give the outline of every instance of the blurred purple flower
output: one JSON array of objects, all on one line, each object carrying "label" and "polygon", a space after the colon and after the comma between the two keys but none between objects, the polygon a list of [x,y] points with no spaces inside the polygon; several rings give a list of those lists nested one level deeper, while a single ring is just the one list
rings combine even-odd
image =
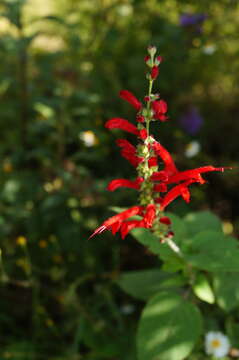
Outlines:
[{"label": "blurred purple flower", "polygon": [[203,119],[200,114],[196,107],[191,106],[184,114],[183,114],[179,120],[180,125],[184,128],[183,129],[191,135],[195,135],[200,129],[202,125],[203,121]]},{"label": "blurred purple flower", "polygon": [[206,14],[195,14],[185,13],[181,15],[180,20],[180,25],[184,27],[196,25],[200,25],[206,20],[207,16]]}]

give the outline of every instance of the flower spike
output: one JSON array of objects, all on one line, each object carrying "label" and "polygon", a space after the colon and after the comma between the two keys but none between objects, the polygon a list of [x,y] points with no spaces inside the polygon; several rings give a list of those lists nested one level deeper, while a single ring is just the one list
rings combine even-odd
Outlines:
[{"label": "flower spike", "polygon": [[215,171],[223,172],[226,168],[209,165],[183,171],[179,171],[169,151],[160,143],[156,141],[150,133],[150,125],[152,121],[158,120],[163,122],[168,119],[167,115],[168,107],[166,102],[161,98],[160,94],[152,92],[153,84],[160,74],[159,67],[163,57],[156,55],[157,50],[155,46],[150,46],[145,61],[149,69],[147,76],[149,83],[149,90],[147,94],[144,98],[145,106],[128,90],[123,90],[119,92],[120,97],[128,102],[137,111],[135,125],[127,120],[119,117],[113,118],[106,122],[105,127],[109,129],[120,129],[137,136],[138,144],[135,146],[125,139],[118,139],[115,143],[119,146],[121,155],[131,163],[137,171],[137,175],[134,181],[122,178],[112,180],[106,188],[110,191],[114,191],[121,187],[131,188],[139,191],[139,204],[107,219],[93,233],[90,238],[107,230],[111,231],[114,236],[119,231],[123,240],[131,230],[135,228],[142,227],[150,230],[158,237],[160,242],[167,242],[167,238],[172,244],[172,237],[175,235],[171,228],[172,224],[170,218],[164,214],[165,208],[169,205],[176,199],[180,197],[187,203],[190,201],[190,195],[189,186],[194,183],[203,184],[207,181],[201,175],[205,173]]}]

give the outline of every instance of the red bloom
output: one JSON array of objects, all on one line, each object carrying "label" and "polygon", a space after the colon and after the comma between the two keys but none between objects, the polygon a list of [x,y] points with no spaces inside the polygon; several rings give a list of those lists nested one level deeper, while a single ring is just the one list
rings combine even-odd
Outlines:
[{"label": "red bloom", "polygon": [[130,231],[135,228],[140,227],[144,227],[144,221],[142,220],[130,220],[132,221],[127,221],[123,222],[121,227],[120,229],[121,235],[121,237],[124,241],[124,239],[129,232]]},{"label": "red bloom", "polygon": [[154,100],[151,105],[154,112],[154,118],[160,120],[160,121],[164,121],[167,120],[167,116],[165,116],[165,114],[167,111],[167,103],[163,100],[158,100],[160,101]]},{"label": "red bloom", "polygon": [[158,66],[153,66],[151,72],[151,77],[154,81],[158,76],[159,72]]},{"label": "red bloom", "polygon": [[127,90],[121,90],[119,94],[121,98],[127,101],[128,102],[138,111],[142,108],[142,104],[141,103],[132,93]]},{"label": "red bloom", "polygon": [[134,189],[139,190],[140,188],[140,184],[145,180],[141,177],[139,177],[135,179],[137,180],[132,181],[125,179],[115,179],[110,182],[107,187],[107,188],[109,191],[113,191],[119,188],[120,187],[125,187]]},{"label": "red bloom", "polygon": [[190,201],[190,194],[188,188],[188,187],[191,183],[196,182],[193,180],[187,180],[185,182],[175,186],[166,194],[164,198],[158,199],[160,204],[160,210],[163,211],[164,211],[165,207],[168,205],[179,196],[182,196],[185,201],[188,202]]},{"label": "red bloom", "polygon": [[167,185],[166,185],[163,183],[159,184],[155,184],[153,189],[154,189],[155,192],[167,192]]},{"label": "red bloom", "polygon": [[168,175],[166,171],[162,170],[163,171],[155,172],[153,173],[151,177],[151,180],[156,181],[161,181],[165,182],[168,181]]},{"label": "red bloom", "polygon": [[141,206],[134,206],[118,214],[111,217],[105,221],[103,223],[100,227],[98,227],[90,237],[90,238],[96,235],[97,234],[99,234],[106,230],[110,230],[114,233],[116,233],[120,228],[124,220],[125,220],[133,216],[138,215],[142,213],[143,207]]},{"label": "red bloom", "polygon": [[206,166],[180,172],[177,173],[170,177],[169,178],[167,182],[168,184],[175,183],[186,180],[191,179],[196,181],[202,184],[206,182],[205,181],[201,176],[200,174],[202,173],[214,171],[224,171],[224,169],[223,167],[217,168],[214,167],[209,165],[210,166]]},{"label": "red bloom", "polygon": [[153,148],[156,154],[156,155],[160,156],[164,163],[165,167],[164,171],[166,172],[168,176],[171,176],[177,173],[178,173],[178,171],[174,162],[169,152],[159,143],[155,141],[153,145]]},{"label": "red bloom", "polygon": [[121,118],[112,118],[105,123],[105,127],[108,129],[120,129],[128,132],[138,136],[139,134],[139,132],[137,128],[132,124],[126,120]]},{"label": "red bloom", "polygon": [[136,149],[130,142],[125,139],[118,139],[117,141],[116,139],[116,143],[120,148],[121,146],[121,155],[126,159],[135,167],[137,167],[139,163],[143,161],[143,158],[137,156],[136,153]]},{"label": "red bloom", "polygon": [[[140,227],[151,228],[156,216],[156,208],[154,204],[149,204],[146,208],[139,206],[135,206],[124,211],[104,221],[102,225],[96,229],[90,238],[96,235],[101,233],[106,230],[110,230],[114,234],[120,230],[122,239],[127,235],[129,231],[136,227]],[[126,220],[136,215],[142,216],[141,220]]]},{"label": "red bloom", "polygon": [[145,140],[148,136],[147,130],[146,129],[143,129],[139,130],[139,137],[143,140]]},{"label": "red bloom", "polygon": [[143,115],[137,115],[136,117],[136,121],[140,123],[144,123],[145,121],[145,119]]},{"label": "red bloom", "polygon": [[152,157],[150,159],[149,157],[148,163],[149,168],[150,167],[157,166],[157,157]]},{"label": "red bloom", "polygon": [[143,218],[145,226],[143,227],[150,228],[151,228],[153,224],[154,220],[156,216],[156,206],[154,204],[150,204],[148,205],[147,205],[145,214]]},{"label": "red bloom", "polygon": [[158,65],[162,62],[163,58],[161,56],[157,56],[155,60],[156,65]]},{"label": "red bloom", "polygon": [[171,221],[169,217],[165,216],[163,217],[161,217],[159,221],[161,221],[159,222],[166,225],[170,225],[171,223]]}]

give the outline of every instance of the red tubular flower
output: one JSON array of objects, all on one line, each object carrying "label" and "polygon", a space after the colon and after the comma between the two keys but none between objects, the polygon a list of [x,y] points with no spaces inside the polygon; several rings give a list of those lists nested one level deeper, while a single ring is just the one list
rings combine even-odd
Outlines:
[{"label": "red tubular flower", "polygon": [[161,217],[159,221],[161,221],[159,222],[166,225],[170,225],[171,223],[171,221],[169,217],[165,216],[163,217]]},{"label": "red tubular flower", "polygon": [[124,239],[129,232],[133,229],[139,227],[144,227],[144,221],[142,220],[130,220],[132,221],[127,221],[123,222],[120,230],[121,234],[121,237],[124,241]]},{"label": "red tubular flower", "polygon": [[156,216],[156,206],[154,204],[150,204],[148,205],[147,205],[145,213],[143,218],[145,226],[143,227],[150,228],[151,228],[153,224],[154,220]]},{"label": "red tubular flower", "polygon": [[141,214],[143,210],[143,206],[134,206],[118,214],[111,217],[105,221],[104,221],[102,225],[95,230],[93,234],[89,237],[89,239],[96,235],[101,233],[106,230],[110,230],[114,233],[116,233],[120,228],[123,221],[133,216]]},{"label": "red tubular flower", "polygon": [[120,148],[121,146],[121,155],[126,159],[135,167],[136,167],[140,164],[139,163],[143,161],[143,158],[137,156],[136,153],[136,149],[130,142],[125,139],[119,139],[115,141],[117,142],[116,143]]},{"label": "red tubular flower", "polygon": [[188,180],[181,184],[177,185],[173,188],[166,194],[164,198],[160,199],[159,200],[160,206],[160,210],[162,211],[174,200],[179,196],[182,196],[185,201],[188,202],[190,201],[190,194],[188,188],[188,187],[191,183],[196,182],[193,180]]},{"label": "red tubular flower", "polygon": [[146,129],[143,129],[139,130],[139,137],[143,140],[145,140],[148,136],[147,130]]},{"label": "red tubular flower", "polygon": [[159,120],[161,121],[165,121],[167,120],[167,116],[165,116],[165,114],[167,111],[167,103],[163,100],[158,100],[160,101],[154,100],[151,105],[154,112],[154,118]]},{"label": "red tubular flower", "polygon": [[139,132],[137,128],[132,124],[128,121],[122,118],[112,118],[105,123],[105,127],[108,129],[120,129],[128,132],[138,136],[139,134]]},{"label": "red tubular flower", "polygon": [[151,72],[151,77],[154,81],[158,76],[159,72],[158,66],[153,66]]},{"label": "red tubular flower", "polygon": [[156,192],[167,192],[167,185],[166,185],[163,183],[159,184],[155,184],[153,190]]},{"label": "red tubular flower", "polygon": [[152,157],[150,159],[149,157],[148,163],[149,168],[150,167],[157,166],[157,157]]},{"label": "red tubular flower", "polygon": [[127,90],[121,90],[119,94],[121,98],[125,100],[131,104],[137,111],[141,110],[142,106],[141,102],[130,92]]},{"label": "red tubular flower", "polygon": [[202,184],[206,182],[205,181],[201,176],[200,174],[202,173],[214,171],[219,171],[223,172],[224,170],[224,168],[222,167],[216,168],[212,166],[209,165],[209,166],[200,167],[195,169],[183,171],[176,174],[170,177],[169,178],[167,182],[168,184],[175,183],[186,180],[191,179],[193,179],[197,181]]},{"label": "red tubular flower", "polygon": [[154,181],[161,181],[165,182],[168,181],[168,175],[166,171],[162,170],[163,171],[155,172],[153,173],[151,177],[151,180]]},{"label": "red tubular flower", "polygon": [[141,177],[139,177],[135,179],[137,180],[132,181],[125,179],[115,179],[110,182],[107,187],[107,188],[109,191],[113,191],[119,188],[120,187],[125,187],[134,189],[139,190],[140,188],[140,184],[145,180]]},{"label": "red tubular flower", "polygon": [[153,148],[155,152],[156,155],[160,156],[164,163],[165,167],[164,171],[169,175],[167,176],[171,176],[177,173],[178,173],[178,169],[177,169],[175,164],[169,152],[159,143],[155,141],[153,144]]},{"label": "red tubular flower", "polygon": [[140,123],[144,123],[145,121],[145,119],[143,115],[137,115],[136,117],[136,121]]}]

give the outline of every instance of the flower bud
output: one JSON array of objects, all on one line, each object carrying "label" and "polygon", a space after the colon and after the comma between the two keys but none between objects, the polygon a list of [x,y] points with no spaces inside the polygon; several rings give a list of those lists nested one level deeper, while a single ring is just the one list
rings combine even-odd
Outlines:
[{"label": "flower bud", "polygon": [[148,49],[147,49],[150,56],[152,57],[156,54],[157,50],[158,49],[154,46],[150,46],[152,45],[148,46]]},{"label": "flower bud", "polygon": [[154,80],[157,78],[159,71],[158,66],[153,66],[152,70],[151,71],[151,79]]},{"label": "flower bud", "polygon": [[158,66],[162,61],[163,60],[161,56],[157,56],[155,59],[155,65]]},{"label": "flower bud", "polygon": [[136,117],[136,121],[140,123],[144,123],[145,121],[145,119],[143,115],[137,115]]}]

